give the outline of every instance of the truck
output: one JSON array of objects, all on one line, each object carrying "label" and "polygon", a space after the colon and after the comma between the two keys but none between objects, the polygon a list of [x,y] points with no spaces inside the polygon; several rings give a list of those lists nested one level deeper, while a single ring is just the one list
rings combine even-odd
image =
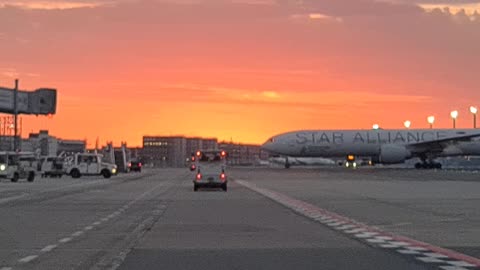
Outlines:
[{"label": "truck", "polygon": [[27,179],[28,182],[33,182],[35,179],[35,173],[37,170],[38,165],[38,161],[33,153],[23,152],[0,152],[0,178],[9,179],[13,182],[17,182],[21,179]]},{"label": "truck", "polygon": [[61,177],[65,174],[64,169],[64,159],[60,157],[54,156],[45,156],[47,157],[42,157],[40,160],[40,168],[41,176],[44,177]]},{"label": "truck", "polygon": [[202,187],[218,188],[222,188],[223,191],[227,192],[227,175],[226,170],[227,164],[226,160],[227,156],[226,152],[222,150],[200,150],[196,152],[195,165],[195,174],[193,182],[194,184],[194,191],[196,191]]},{"label": "truck", "polygon": [[68,158],[65,163],[65,173],[75,178],[79,178],[83,176],[95,176],[100,175],[105,178],[109,178],[113,175],[117,175],[117,165],[108,163],[102,161],[103,156],[99,154],[93,153],[78,153],[73,156]]}]

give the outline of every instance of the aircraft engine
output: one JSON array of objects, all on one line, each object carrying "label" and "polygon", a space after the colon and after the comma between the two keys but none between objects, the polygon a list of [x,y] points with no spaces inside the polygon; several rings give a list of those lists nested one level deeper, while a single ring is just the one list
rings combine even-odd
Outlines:
[{"label": "aircraft engine", "polygon": [[405,146],[399,145],[390,144],[386,144],[381,146],[380,152],[379,161],[384,164],[388,164],[403,163],[406,159],[410,157],[411,155],[410,151],[407,150]]}]

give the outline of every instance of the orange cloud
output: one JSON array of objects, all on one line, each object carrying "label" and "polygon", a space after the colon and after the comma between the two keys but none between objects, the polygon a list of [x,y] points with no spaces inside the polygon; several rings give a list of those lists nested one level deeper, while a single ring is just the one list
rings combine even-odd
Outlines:
[{"label": "orange cloud", "polygon": [[0,4],[0,8],[8,6],[16,7],[24,9],[41,10],[61,10],[81,8],[93,8],[110,4],[103,2],[86,2],[64,1],[7,1]]},{"label": "orange cloud", "polygon": [[423,4],[419,4],[419,6],[428,11],[432,11],[436,9],[439,9],[445,12],[449,13],[453,15],[457,14],[461,12],[465,12],[466,15],[474,17],[479,14],[480,14],[480,3],[450,3],[436,4],[427,3]]}]

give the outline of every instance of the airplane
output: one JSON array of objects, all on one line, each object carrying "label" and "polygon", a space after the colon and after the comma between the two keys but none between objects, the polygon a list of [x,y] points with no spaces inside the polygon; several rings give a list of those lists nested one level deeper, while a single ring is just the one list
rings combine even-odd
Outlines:
[{"label": "airplane", "polygon": [[[480,155],[480,140],[475,140],[480,137],[480,129],[442,129],[394,130],[378,129],[374,130],[306,130],[288,132],[272,137],[262,145],[263,149],[273,154],[289,157],[312,157],[335,158],[345,158],[349,162],[355,161],[355,157],[370,157],[373,164],[395,164],[404,163],[407,159],[418,158],[422,161],[414,165],[418,169],[441,169],[442,165],[434,160],[439,157],[474,155]],[[284,167],[289,169],[291,165],[287,157]]]}]

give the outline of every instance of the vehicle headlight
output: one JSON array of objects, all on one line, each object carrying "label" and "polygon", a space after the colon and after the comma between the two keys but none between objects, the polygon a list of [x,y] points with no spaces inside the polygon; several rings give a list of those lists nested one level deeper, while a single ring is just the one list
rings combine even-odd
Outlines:
[{"label": "vehicle headlight", "polygon": [[112,168],[112,170],[111,170],[113,174],[116,174],[117,170],[116,168]]},{"label": "vehicle headlight", "polygon": [[6,165],[5,164],[1,164],[0,166],[0,170],[2,171],[6,170]]}]

